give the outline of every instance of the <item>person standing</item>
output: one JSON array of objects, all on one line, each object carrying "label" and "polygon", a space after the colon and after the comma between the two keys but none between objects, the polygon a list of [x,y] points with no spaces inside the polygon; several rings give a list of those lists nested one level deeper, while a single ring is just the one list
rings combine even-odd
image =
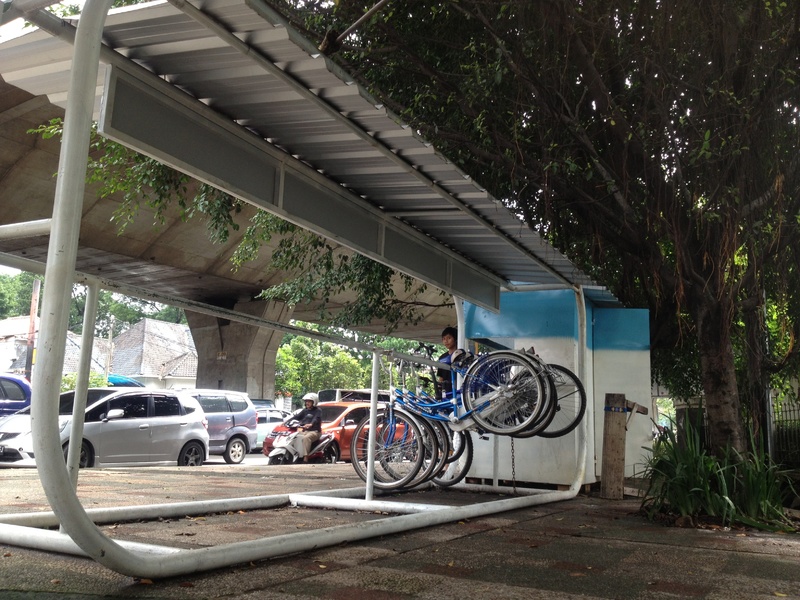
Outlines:
[{"label": "person standing", "polygon": [[[443,344],[447,351],[440,356],[438,361],[449,365],[452,364],[452,357],[457,348],[458,331],[455,327],[449,326],[443,330],[441,335]],[[452,383],[451,370],[444,368],[439,368],[437,371],[437,387],[440,398],[447,398],[452,397]]]}]

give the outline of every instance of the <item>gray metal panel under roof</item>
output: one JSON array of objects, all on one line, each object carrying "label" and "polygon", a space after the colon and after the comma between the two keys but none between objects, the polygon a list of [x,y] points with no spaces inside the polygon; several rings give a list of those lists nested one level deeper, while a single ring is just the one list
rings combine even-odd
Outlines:
[{"label": "gray metal panel under roof", "polygon": [[[159,1],[112,11],[105,24],[104,41],[111,48],[355,194],[389,216],[403,222],[507,283],[595,285],[585,274],[496,199],[366,93],[336,65],[290,28],[261,0],[208,0],[190,3],[182,10],[175,5]],[[34,94],[46,94],[54,104],[65,105],[73,47],[43,31],[35,31],[0,45],[0,71],[5,80]],[[209,27],[185,12],[199,11],[216,23]],[[97,109],[104,82],[99,79]]]}]

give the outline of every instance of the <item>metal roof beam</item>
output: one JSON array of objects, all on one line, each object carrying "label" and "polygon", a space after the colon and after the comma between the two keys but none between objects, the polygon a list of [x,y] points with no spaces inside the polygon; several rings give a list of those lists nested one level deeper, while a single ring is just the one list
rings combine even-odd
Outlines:
[{"label": "metal roof beam", "polygon": [[277,151],[274,147],[215,113],[207,107],[169,86],[152,86],[149,78],[140,78],[112,65],[107,75],[106,95],[98,129],[106,136],[174,167],[312,231],[490,310],[497,310],[502,279],[482,270],[424,235],[392,218],[296,159]]}]

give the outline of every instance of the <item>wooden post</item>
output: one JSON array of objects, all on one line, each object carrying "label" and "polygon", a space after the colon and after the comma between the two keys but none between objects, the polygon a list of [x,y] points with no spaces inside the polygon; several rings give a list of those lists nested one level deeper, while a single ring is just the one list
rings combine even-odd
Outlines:
[{"label": "wooden post", "polygon": [[628,404],[624,394],[610,394],[605,395],[605,407],[602,456],[601,481],[601,497],[607,499],[623,500],[626,435],[626,431]]}]

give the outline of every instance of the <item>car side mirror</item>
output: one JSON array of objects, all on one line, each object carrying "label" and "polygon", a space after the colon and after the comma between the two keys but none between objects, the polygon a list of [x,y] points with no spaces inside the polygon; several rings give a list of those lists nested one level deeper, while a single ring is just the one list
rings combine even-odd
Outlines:
[{"label": "car side mirror", "polygon": [[123,409],[112,409],[108,411],[105,417],[105,421],[118,419],[123,418],[125,413]]},{"label": "car side mirror", "polygon": [[356,425],[356,421],[353,419],[346,419],[344,424],[346,425],[344,426]]}]

